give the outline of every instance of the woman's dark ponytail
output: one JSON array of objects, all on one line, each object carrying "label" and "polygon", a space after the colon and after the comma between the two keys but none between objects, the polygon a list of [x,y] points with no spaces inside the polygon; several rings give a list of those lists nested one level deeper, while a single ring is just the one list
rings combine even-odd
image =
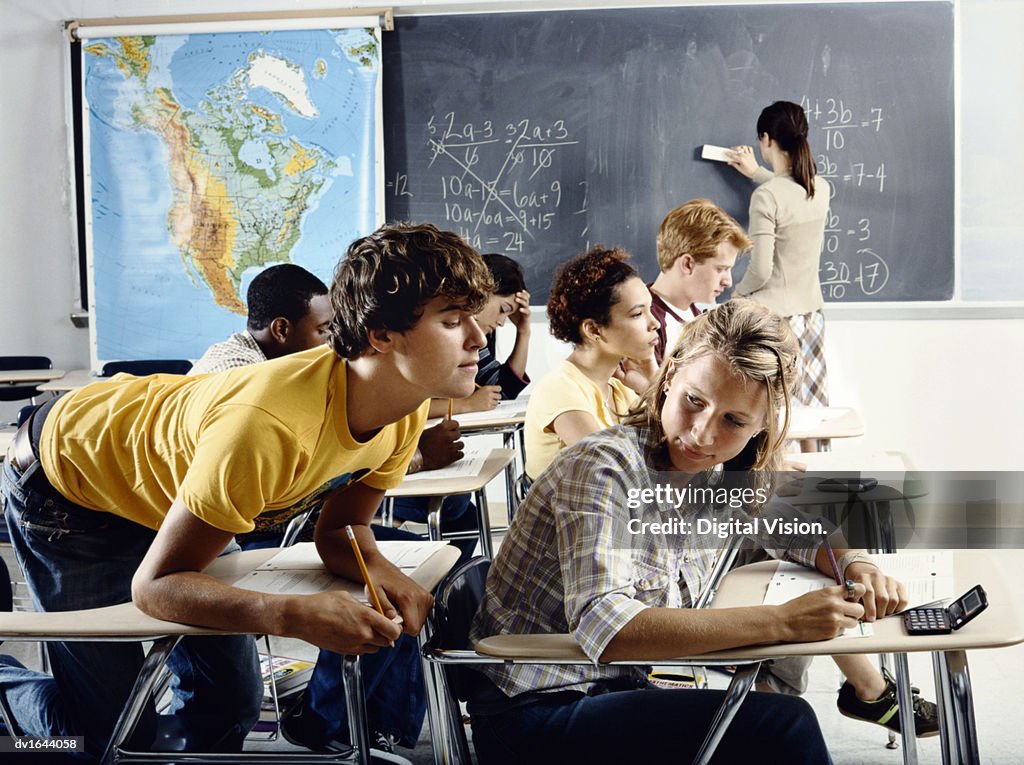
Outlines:
[{"label": "woman's dark ponytail", "polygon": [[766,134],[790,157],[792,179],[806,190],[808,198],[814,198],[814,189],[815,165],[807,139],[808,125],[805,113],[799,105],[785,101],[778,101],[763,109],[757,123],[757,136]]}]

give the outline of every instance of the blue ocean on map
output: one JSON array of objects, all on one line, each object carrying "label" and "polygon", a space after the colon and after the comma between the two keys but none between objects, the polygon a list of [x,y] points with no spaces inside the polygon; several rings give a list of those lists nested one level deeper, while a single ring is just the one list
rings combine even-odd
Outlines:
[{"label": "blue ocean on map", "polygon": [[[223,93],[254,56],[263,54],[299,67],[314,114],[298,114],[277,94],[263,87],[242,87],[246,106],[274,114],[281,128],[272,137],[318,152],[334,165],[319,191],[310,196],[300,221],[300,236],[287,255],[328,282],[348,243],[377,226],[375,132],[378,63],[366,67],[345,50],[371,39],[365,30],[318,31],[158,36],[148,50],[150,69],[144,84],[110,56],[85,54],[85,91],[88,104],[91,192],[91,311],[94,330],[94,366],[105,360],[128,358],[198,358],[208,345],[244,328],[244,316],[216,305],[210,288],[172,240],[167,217],[174,202],[169,151],[160,135],[139,125],[133,116],[148,92],[165,87],[184,111],[207,115],[211,93]],[[238,159],[277,182],[281,174],[259,133],[249,136],[238,150]],[[246,269],[237,292],[243,299],[250,280],[271,262]],[[120,51],[117,39],[90,41]]]}]

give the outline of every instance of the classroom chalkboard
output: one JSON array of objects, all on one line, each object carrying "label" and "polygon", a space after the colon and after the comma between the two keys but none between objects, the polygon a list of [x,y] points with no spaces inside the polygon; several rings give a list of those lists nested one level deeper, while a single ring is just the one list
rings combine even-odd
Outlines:
[{"label": "classroom chalkboard", "polygon": [[656,276],[655,235],[663,216],[676,205],[695,197],[711,198],[745,224],[752,183],[724,164],[698,158],[701,145],[756,144],[755,125],[760,109],[779,98],[803,104],[809,117],[811,146],[819,170],[834,186],[820,268],[825,299],[832,302],[946,300],[954,293],[954,161],[953,7],[946,2],[864,4],[686,7],[403,17],[384,39],[384,114],[386,195],[388,219],[429,221],[464,234],[478,249],[505,253],[522,263],[535,304],[545,302],[556,265],[596,243],[626,248],[647,280]]}]

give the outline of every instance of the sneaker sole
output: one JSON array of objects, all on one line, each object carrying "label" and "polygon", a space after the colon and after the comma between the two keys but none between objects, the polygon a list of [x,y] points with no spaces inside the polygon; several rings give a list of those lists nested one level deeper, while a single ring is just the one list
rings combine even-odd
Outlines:
[{"label": "sneaker sole", "polygon": [[[877,725],[882,728],[895,733],[900,734],[900,731],[892,729],[885,725],[865,718],[852,715],[837,707],[837,710],[841,715],[853,720]],[[939,735],[939,730],[932,731],[919,734],[917,734],[915,738],[930,738]]]}]

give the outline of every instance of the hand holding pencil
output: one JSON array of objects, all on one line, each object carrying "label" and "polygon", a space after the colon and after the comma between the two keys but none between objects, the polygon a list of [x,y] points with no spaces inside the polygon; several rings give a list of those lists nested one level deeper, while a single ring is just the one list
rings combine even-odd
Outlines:
[{"label": "hand holding pencil", "polygon": [[848,564],[845,571],[840,572],[834,553],[826,535],[823,545],[837,583],[845,587],[847,600],[861,602],[864,608],[864,621],[872,622],[879,618],[901,611],[907,604],[907,594],[903,583],[888,575],[871,562],[855,561]]},{"label": "hand holding pencil", "polygon": [[[362,576],[368,591],[368,596],[374,609],[386,618],[393,612],[393,622],[402,625],[402,630],[408,634],[414,635],[418,633],[426,619],[433,602],[433,596],[389,562],[374,569],[378,579],[375,583],[372,579],[352,526],[346,526],[345,529]],[[380,593],[384,593],[392,602],[382,601]],[[382,590],[376,589],[379,584]]]}]

